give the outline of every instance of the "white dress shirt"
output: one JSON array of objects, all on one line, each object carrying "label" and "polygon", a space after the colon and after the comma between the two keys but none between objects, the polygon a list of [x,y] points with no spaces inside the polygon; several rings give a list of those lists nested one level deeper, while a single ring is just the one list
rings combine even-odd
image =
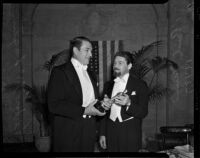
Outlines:
[{"label": "white dress shirt", "polygon": [[87,107],[91,102],[95,100],[95,98],[93,86],[91,82],[90,78],[87,72],[87,67],[86,65],[82,65],[78,60],[72,57],[71,60],[72,63],[77,73],[81,84],[83,97],[83,102],[82,107]]},{"label": "white dress shirt", "polygon": [[[115,81],[112,93],[112,97],[116,95],[117,93],[122,92],[125,90],[127,82],[129,77],[129,73],[125,74],[122,78],[117,77],[114,81]],[[114,104],[112,104],[111,109],[110,116],[109,118],[113,121],[115,121],[118,117],[120,123],[121,122],[123,121],[121,115],[121,106]]]}]

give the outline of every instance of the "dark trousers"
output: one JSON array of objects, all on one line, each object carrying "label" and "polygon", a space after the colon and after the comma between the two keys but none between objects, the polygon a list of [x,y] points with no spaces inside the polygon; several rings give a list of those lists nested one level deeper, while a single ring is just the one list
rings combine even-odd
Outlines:
[{"label": "dark trousers", "polygon": [[86,118],[82,120],[83,122],[82,134],[80,138],[81,138],[80,143],[80,145],[78,149],[78,152],[94,152],[94,148],[96,139],[96,129],[95,122],[94,118]]},{"label": "dark trousers", "polygon": [[[59,128],[60,129],[56,128],[58,124],[55,123],[53,138],[53,152],[94,152],[94,147],[96,139],[96,121],[94,117],[90,117],[92,118],[82,118],[76,124],[72,122],[71,123],[67,122],[66,122],[65,126],[69,128],[61,128],[63,127],[59,126]],[[63,125],[64,127],[64,122]]]},{"label": "dark trousers", "polygon": [[129,120],[124,122],[119,122],[117,119],[114,123],[112,120],[108,119],[107,124],[107,138],[106,140],[107,144],[108,152],[138,152],[138,151],[141,147],[142,142],[141,138],[141,134],[142,134],[141,128],[135,127],[134,126],[134,119]]}]

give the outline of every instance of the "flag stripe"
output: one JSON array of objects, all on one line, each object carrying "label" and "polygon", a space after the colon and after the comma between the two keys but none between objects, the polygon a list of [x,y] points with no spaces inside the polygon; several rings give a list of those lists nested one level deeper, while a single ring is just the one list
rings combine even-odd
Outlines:
[{"label": "flag stripe", "polygon": [[103,45],[102,41],[98,41],[98,46],[99,50],[98,48],[99,54],[99,93],[101,94],[103,90],[103,82],[104,84],[103,75],[103,46],[101,45]]},{"label": "flag stripe", "polygon": [[111,64],[113,62],[115,51],[115,41],[111,41]]},{"label": "flag stripe", "polygon": [[110,80],[111,74],[111,41],[107,41],[107,77],[106,81]]},{"label": "flag stripe", "polygon": [[104,84],[106,82],[107,78],[107,41],[103,41],[103,76]]},{"label": "flag stripe", "polygon": [[[111,41],[111,63],[110,70],[111,68],[110,73],[112,77],[112,75],[113,72],[112,69],[113,64],[112,64],[114,60],[115,50],[115,41],[113,41],[115,40]],[[110,78],[111,78],[111,77],[110,77]]]}]

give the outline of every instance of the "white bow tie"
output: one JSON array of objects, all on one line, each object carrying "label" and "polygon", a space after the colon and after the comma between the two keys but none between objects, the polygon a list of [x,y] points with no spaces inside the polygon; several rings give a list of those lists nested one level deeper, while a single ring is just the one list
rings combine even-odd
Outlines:
[{"label": "white bow tie", "polygon": [[116,82],[125,82],[125,80],[119,77],[118,77],[113,80]]}]

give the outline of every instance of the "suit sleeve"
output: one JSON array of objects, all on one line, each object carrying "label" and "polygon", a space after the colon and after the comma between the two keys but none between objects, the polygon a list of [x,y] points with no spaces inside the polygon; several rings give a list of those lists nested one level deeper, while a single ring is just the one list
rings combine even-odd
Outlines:
[{"label": "suit sleeve", "polygon": [[149,90],[145,82],[140,82],[139,87],[136,93],[137,96],[131,95],[130,94],[131,104],[128,110],[126,112],[125,107],[123,109],[127,114],[136,118],[138,118],[143,119],[148,113],[148,101],[149,99],[148,94]]},{"label": "suit sleeve", "polygon": [[47,94],[49,111],[54,114],[61,115],[66,117],[75,118],[80,117],[83,115],[84,111],[85,108],[82,107],[74,104],[76,104],[74,101],[73,103],[66,98],[69,98],[63,95],[65,95],[64,90],[65,90],[64,88],[67,81],[65,75],[63,71],[57,68],[53,68],[48,85],[48,92]]},{"label": "suit sleeve", "polygon": [[106,114],[106,115],[101,118],[100,122],[99,135],[100,136],[106,136],[106,126],[107,120],[109,116],[108,117],[109,113]]}]

